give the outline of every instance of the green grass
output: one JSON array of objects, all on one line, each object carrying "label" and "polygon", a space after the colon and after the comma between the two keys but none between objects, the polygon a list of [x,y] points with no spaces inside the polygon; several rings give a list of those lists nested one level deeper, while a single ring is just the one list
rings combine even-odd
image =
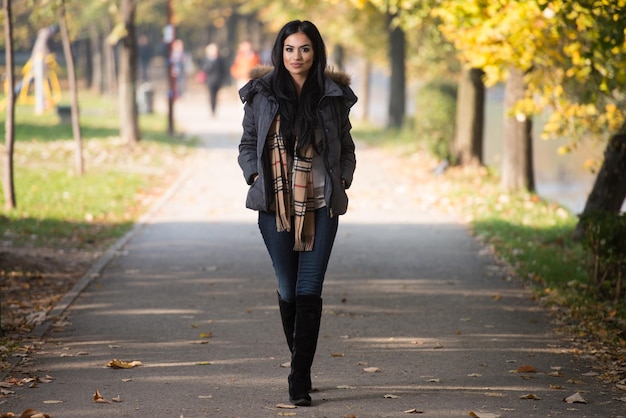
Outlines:
[{"label": "green grass", "polygon": [[14,148],[14,179],[17,208],[13,210],[4,209],[4,190],[0,198],[0,229],[4,232],[0,238],[6,246],[42,246],[80,248],[87,246],[103,247],[129,230],[147,206],[153,196],[170,181],[183,165],[181,161],[193,151],[196,141],[168,135],[166,131],[167,122],[164,116],[156,114],[140,116],[141,142],[133,146],[123,143],[119,137],[119,120],[115,102],[108,98],[85,94],[81,96],[81,128],[83,156],[85,173],[80,177],[75,174],[75,145],[70,124],[61,124],[54,110],[35,116],[32,106],[17,106],[16,111],[16,140]]}]

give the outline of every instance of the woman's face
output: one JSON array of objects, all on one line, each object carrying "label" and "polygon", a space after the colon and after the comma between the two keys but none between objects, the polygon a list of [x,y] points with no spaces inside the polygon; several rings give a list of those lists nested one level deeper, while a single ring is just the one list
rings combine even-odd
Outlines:
[{"label": "woman's face", "polygon": [[297,32],[287,37],[283,44],[283,63],[285,67],[294,79],[306,79],[307,75],[313,64],[314,58],[314,53],[311,41],[305,33]]}]

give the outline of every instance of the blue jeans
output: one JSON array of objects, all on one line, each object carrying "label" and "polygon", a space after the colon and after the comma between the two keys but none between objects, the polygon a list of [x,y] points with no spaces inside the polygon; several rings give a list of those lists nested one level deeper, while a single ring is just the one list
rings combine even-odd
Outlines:
[{"label": "blue jeans", "polygon": [[294,302],[296,295],[312,295],[321,296],[323,283],[328,264],[338,227],[338,217],[329,218],[327,207],[315,210],[315,234],[313,251],[294,251],[294,232],[277,232],[275,212],[259,212],[258,224],[266,246],[270,255],[278,282],[278,290],[281,298],[287,302]]}]

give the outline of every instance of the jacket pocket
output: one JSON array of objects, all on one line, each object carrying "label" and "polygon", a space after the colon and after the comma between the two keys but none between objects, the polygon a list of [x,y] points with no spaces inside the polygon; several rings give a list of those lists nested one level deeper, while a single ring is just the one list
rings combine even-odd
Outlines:
[{"label": "jacket pocket", "polygon": [[246,201],[246,207],[253,210],[262,211],[266,211],[267,206],[263,183],[260,177],[252,183],[248,190]]}]

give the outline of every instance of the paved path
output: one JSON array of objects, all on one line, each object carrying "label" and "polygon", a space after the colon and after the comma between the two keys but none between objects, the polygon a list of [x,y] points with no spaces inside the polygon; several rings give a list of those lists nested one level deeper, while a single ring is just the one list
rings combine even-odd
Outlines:
[{"label": "paved path", "polygon": [[[16,389],[16,394],[4,397],[0,410],[19,413],[30,407],[60,418],[121,417],[188,418],[215,417],[411,417],[410,411],[425,417],[514,417],[623,417],[625,404],[614,399],[624,396],[587,375],[593,368],[570,354],[567,339],[553,332],[549,313],[537,306],[519,283],[511,279],[469,234],[465,225],[431,208],[432,194],[402,174],[397,160],[380,158],[384,153],[358,144],[358,163],[349,212],[342,219],[324,290],[324,314],[314,373],[313,407],[288,410],[275,406],[288,400],[286,384],[288,353],[282,334],[271,266],[256,225],[254,213],[243,208],[246,188],[236,162],[242,107],[233,101],[223,101],[218,118],[210,118],[202,92],[184,97],[176,106],[177,128],[202,137],[204,147],[186,173],[146,221],[115,252],[114,256],[65,311],[68,321],[48,333],[47,341],[36,354],[19,366],[14,376],[51,376],[54,381]],[[142,366],[122,370],[105,367],[113,359],[142,361]],[[580,390],[588,404],[567,404],[561,400]],[[119,397],[122,402],[93,403],[95,389],[106,399]],[[536,373],[514,373],[520,366],[532,366]],[[529,394],[541,399],[519,399]]]}]

